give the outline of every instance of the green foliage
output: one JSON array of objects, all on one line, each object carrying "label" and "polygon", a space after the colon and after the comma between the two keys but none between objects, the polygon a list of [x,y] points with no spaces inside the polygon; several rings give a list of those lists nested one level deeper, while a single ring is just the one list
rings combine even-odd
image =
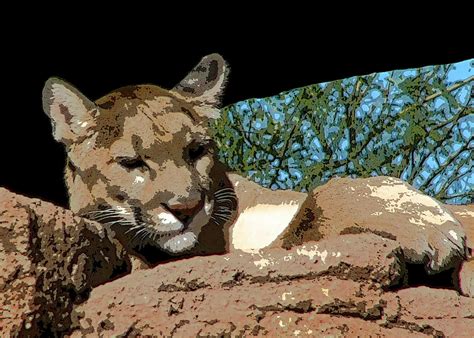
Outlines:
[{"label": "green foliage", "polygon": [[293,189],[306,191],[324,183],[333,176],[365,177],[379,175],[387,175],[401,178],[440,200],[453,203],[465,203],[474,202],[474,161],[473,157],[474,135],[473,76],[450,84],[449,75],[452,65],[443,65],[419,69],[367,75],[299,88],[265,99],[250,99],[227,107],[222,110],[222,117],[214,123],[215,137],[220,147],[220,156],[232,169],[250,177],[256,182],[274,189]]}]

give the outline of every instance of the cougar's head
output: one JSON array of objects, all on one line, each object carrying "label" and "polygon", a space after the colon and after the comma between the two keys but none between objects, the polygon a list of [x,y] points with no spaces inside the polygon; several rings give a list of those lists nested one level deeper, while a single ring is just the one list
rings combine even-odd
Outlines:
[{"label": "cougar's head", "polygon": [[176,86],[171,91],[152,85],[129,86],[117,90],[93,102],[68,83],[54,77],[47,81],[43,93],[43,106],[52,123],[54,138],[65,145],[67,154],[66,180],[69,192],[71,209],[76,213],[113,226],[124,240],[154,245],[171,254],[185,253],[196,247],[206,226],[228,221],[233,211],[232,190],[226,183],[224,170],[217,160],[214,144],[208,129],[209,120],[218,116],[219,99],[225,86],[228,69],[221,55],[213,54],[206,57]]}]

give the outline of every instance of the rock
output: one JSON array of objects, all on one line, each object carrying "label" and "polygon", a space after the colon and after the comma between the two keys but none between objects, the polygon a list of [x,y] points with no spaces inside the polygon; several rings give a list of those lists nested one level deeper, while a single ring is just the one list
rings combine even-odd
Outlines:
[{"label": "rock", "polygon": [[60,334],[69,330],[71,325],[70,313],[74,304],[85,300],[92,288],[126,272],[129,267],[123,251],[108,231],[104,230],[101,225],[76,217],[70,212],[46,202],[17,195],[0,187],[0,336],[38,336],[40,332]]},{"label": "rock", "polygon": [[[196,257],[161,265],[149,270],[142,270],[94,289],[89,300],[77,307],[76,312],[80,327],[72,333],[72,337],[125,335],[192,336],[237,336],[242,335],[297,336],[342,335],[357,336],[378,335],[419,336],[449,332],[460,333],[459,327],[471,328],[473,324],[474,299],[459,296],[455,291],[421,288],[422,292],[390,291],[390,281],[402,278],[391,274],[399,270],[397,257],[393,253],[400,249],[394,241],[371,234],[343,235],[343,240],[331,239],[296,247],[290,250],[273,248],[259,254],[234,253],[221,256]],[[449,320],[430,319],[436,308],[430,309],[435,301],[441,301],[443,319],[452,314]],[[429,304],[415,308],[412,301]],[[406,314],[405,307],[412,312]],[[402,301],[403,307],[397,307]]]},{"label": "rock", "polygon": [[[425,286],[396,289],[406,278],[405,261],[401,259],[404,249],[391,234],[367,232],[348,233],[294,246],[289,249],[271,248],[256,254],[237,252],[224,255],[197,257],[164,263],[152,269],[131,271],[130,258],[115,239],[112,232],[99,224],[76,217],[68,211],[45,202],[16,195],[0,188],[0,336],[114,336],[236,336],[240,335],[297,336],[395,336],[403,337],[441,336],[469,336],[474,330],[474,298],[462,296],[456,290],[432,289]],[[316,212],[324,212],[325,226],[342,226],[337,217],[345,213],[339,202],[346,196],[326,196],[319,194],[321,208]],[[473,296],[474,260],[464,262],[459,274],[461,292]],[[472,229],[471,206],[447,207],[461,221],[472,247]],[[346,220],[360,222],[371,218],[360,211],[372,214],[375,206],[364,204],[358,212],[354,209],[346,215]]]},{"label": "rock", "polygon": [[387,304],[384,310],[384,317],[381,325],[388,328],[394,327],[407,328],[420,332],[434,336],[443,337],[471,337],[474,330],[474,298],[462,297],[455,290],[432,289],[425,287],[402,289],[395,293],[388,293],[383,297]]}]

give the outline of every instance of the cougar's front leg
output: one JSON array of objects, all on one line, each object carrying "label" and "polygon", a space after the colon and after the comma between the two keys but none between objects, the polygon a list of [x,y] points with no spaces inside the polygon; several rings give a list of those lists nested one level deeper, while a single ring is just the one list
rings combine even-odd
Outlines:
[{"label": "cougar's front leg", "polygon": [[443,205],[432,198],[418,191],[399,179],[384,177],[376,177],[367,179],[334,179],[310,193],[308,197],[286,231],[278,240],[276,244],[288,248],[308,241],[336,237],[346,234],[371,233],[399,243],[401,259],[408,264],[422,264],[428,274],[434,274],[457,267],[467,258],[467,249],[465,232],[461,225]]}]

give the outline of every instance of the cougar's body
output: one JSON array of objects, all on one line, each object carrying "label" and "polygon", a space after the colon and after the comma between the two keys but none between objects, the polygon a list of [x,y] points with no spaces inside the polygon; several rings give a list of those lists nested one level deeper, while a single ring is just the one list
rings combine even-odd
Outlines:
[{"label": "cougar's body", "polygon": [[[312,194],[289,191],[273,191],[262,187],[241,176],[227,171],[225,166],[219,162],[216,149],[209,126],[209,120],[219,117],[219,101],[225,86],[228,68],[221,56],[214,54],[206,57],[173,89],[167,90],[154,85],[139,85],[120,88],[95,101],[90,100],[71,85],[60,79],[52,78],[47,81],[43,94],[44,110],[52,121],[54,138],[65,145],[67,153],[66,179],[70,200],[70,208],[77,214],[100,222],[112,228],[125,246],[148,261],[156,261],[149,257],[161,252],[171,256],[223,253],[234,250],[254,251],[273,245],[300,244],[302,240],[315,240],[344,233],[344,224],[334,228],[326,225],[320,229],[321,223],[304,220],[307,210],[317,210]],[[426,265],[436,272],[451,266],[462,257],[465,251],[465,238],[458,222],[438,203],[433,208],[437,221],[414,224],[383,224],[383,233],[412,234],[410,241],[403,243],[409,252],[418,254],[405,257],[422,263],[430,256]],[[410,195],[407,206],[417,206],[415,195],[425,202],[428,197],[418,192],[399,180],[383,182],[383,187],[393,198]],[[343,208],[349,202],[342,197],[334,202],[334,208]],[[456,234],[447,240],[439,233],[446,234],[450,229]],[[371,231],[377,231],[372,223],[364,226]],[[417,209],[406,207],[414,216]],[[298,227],[303,220],[306,228]],[[360,198],[370,198],[360,193]],[[427,229],[420,232],[420,225]]]}]

